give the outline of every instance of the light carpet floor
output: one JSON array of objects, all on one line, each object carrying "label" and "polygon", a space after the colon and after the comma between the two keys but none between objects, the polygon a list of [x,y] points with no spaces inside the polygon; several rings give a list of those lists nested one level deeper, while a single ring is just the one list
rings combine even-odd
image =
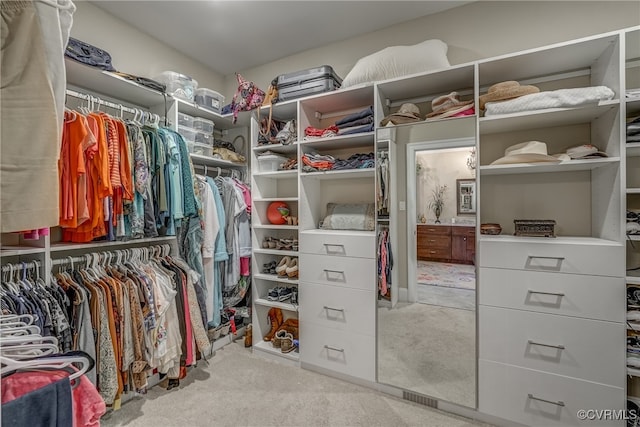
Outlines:
[{"label": "light carpet floor", "polygon": [[224,426],[395,426],[466,427],[487,425],[399,399],[373,390],[299,368],[292,367],[259,357],[243,347],[241,340],[225,347],[209,360],[209,366],[201,362],[181,383],[179,388],[168,391],[157,386],[150,389],[145,397],[137,398],[124,404],[121,409],[102,421],[102,427],[129,426],[169,427]]},{"label": "light carpet floor", "polygon": [[476,377],[475,312],[471,311],[421,304],[398,303],[393,309],[384,307],[378,308],[378,382],[393,385],[429,396],[475,408],[476,392]]}]

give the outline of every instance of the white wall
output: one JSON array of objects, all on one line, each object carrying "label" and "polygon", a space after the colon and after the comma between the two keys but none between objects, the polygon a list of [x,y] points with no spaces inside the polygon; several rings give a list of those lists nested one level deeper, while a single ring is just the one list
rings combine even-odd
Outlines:
[{"label": "white wall", "polygon": [[[449,62],[453,65],[568,40],[633,26],[640,25],[640,2],[636,1],[477,1],[477,2],[397,25],[294,55],[254,68],[242,71],[242,75],[265,89],[273,78],[280,74],[326,64],[332,66],[339,76],[344,78],[358,59],[388,46],[413,44],[436,37],[447,43]],[[225,81],[224,93],[229,100],[237,86],[234,75],[227,75]],[[304,33],[291,36],[303,37]]]},{"label": "white wall", "polygon": [[71,36],[105,50],[111,55],[114,67],[119,71],[136,75],[152,78],[164,71],[174,71],[188,75],[198,81],[199,87],[207,87],[213,89],[222,88],[224,84],[224,76],[211,70],[206,66],[189,58],[180,52],[149,36],[119,19],[86,1],[75,1],[77,9],[74,15]]}]

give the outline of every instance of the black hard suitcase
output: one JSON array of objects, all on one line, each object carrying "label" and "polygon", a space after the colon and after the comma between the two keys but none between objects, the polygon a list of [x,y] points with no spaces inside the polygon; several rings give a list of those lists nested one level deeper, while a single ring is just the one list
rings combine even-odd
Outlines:
[{"label": "black hard suitcase", "polygon": [[328,64],[322,66],[280,75],[277,78],[278,101],[285,101],[315,94],[336,90],[341,86],[342,80]]}]

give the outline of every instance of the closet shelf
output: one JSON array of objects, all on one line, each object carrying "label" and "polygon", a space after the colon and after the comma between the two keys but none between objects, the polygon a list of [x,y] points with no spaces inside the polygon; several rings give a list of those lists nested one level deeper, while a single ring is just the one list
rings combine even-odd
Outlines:
[{"label": "closet shelf", "polygon": [[272,144],[256,146],[253,147],[253,151],[257,153],[268,151],[273,151],[274,153],[285,154],[290,154],[297,153],[297,149],[298,145],[296,141],[292,144],[285,145],[281,144]]},{"label": "closet shelf", "polygon": [[627,367],[627,373],[629,376],[640,377],[640,369],[635,368]]},{"label": "closet shelf", "polygon": [[178,98],[174,98],[177,103],[179,111],[195,117],[199,117],[208,119],[214,121],[215,125],[215,129],[226,129],[244,126],[239,123],[233,124],[232,122],[233,114],[222,115],[214,111],[201,107],[193,102],[192,102]]},{"label": "closet shelf", "polygon": [[636,187],[632,188],[627,188],[626,191],[627,194],[640,194],[640,188]]},{"label": "closet shelf", "polygon": [[2,246],[0,249],[0,257],[16,256],[34,254],[44,253],[46,248],[42,247],[38,247],[16,246]]},{"label": "closet shelf", "polygon": [[482,176],[495,175],[509,175],[518,174],[541,173],[546,173],[593,170],[605,166],[620,163],[620,157],[608,157],[603,158],[580,160],[573,160],[562,163],[538,163],[522,164],[490,165],[480,166],[479,170]]},{"label": "closet shelf", "polygon": [[267,249],[253,249],[253,253],[262,254],[282,255],[283,256],[290,255],[294,256],[298,256],[298,251],[289,250]]},{"label": "closet shelf", "polygon": [[305,140],[300,142],[300,145],[304,147],[310,147],[314,149],[337,149],[335,148],[343,149],[350,148],[367,147],[370,152],[374,142],[375,132],[367,132],[358,134],[312,139]]},{"label": "closet shelf", "polygon": [[640,142],[637,142],[633,143],[627,143],[626,146],[626,153],[628,157],[636,157],[640,156]]},{"label": "closet shelf", "polygon": [[85,65],[71,59],[65,58],[65,64],[68,85],[76,86],[90,92],[95,93],[103,94],[107,97],[142,107],[149,107],[164,104],[165,100],[165,96],[161,93],[116,75],[107,71],[103,71],[96,68]]},{"label": "closet shelf", "polygon": [[269,116],[269,110],[272,109],[272,118],[277,120],[284,121],[289,120],[296,117],[297,113],[297,99],[293,99],[288,101],[278,102],[269,106],[260,107],[259,112],[261,118]]},{"label": "closet shelf", "polygon": [[289,284],[297,284],[300,282],[297,280],[279,277],[277,274],[266,274],[260,273],[258,274],[254,274],[253,277],[255,279],[260,279],[264,280]]},{"label": "closet shelf", "polygon": [[[562,236],[558,236],[554,238],[534,237],[530,237],[507,235],[488,235],[480,234],[478,238],[479,242],[492,242],[517,243],[529,243],[533,244],[542,243],[560,244],[567,245],[581,245],[604,246],[610,246],[614,247],[621,246],[621,243],[617,241],[593,237]],[[637,239],[640,240],[640,234]]]},{"label": "closet shelf", "polygon": [[588,123],[610,111],[620,106],[620,100],[614,99],[615,100],[603,101],[596,105],[591,104],[583,107],[569,108],[556,108],[522,112],[479,118],[479,130],[481,135],[507,132],[558,126],[564,126],[584,123]]},{"label": "closet shelf", "polygon": [[254,172],[253,175],[254,177],[267,178],[278,179],[297,178],[298,170],[297,169],[293,170],[283,170],[264,172]]},{"label": "closet shelf", "polygon": [[636,97],[632,98],[627,98],[626,101],[626,108],[627,116],[634,115],[640,113],[640,97]]},{"label": "closet shelf", "polygon": [[288,303],[266,300],[268,299],[259,298],[255,300],[255,303],[262,306],[280,308],[280,309],[294,312],[298,312],[298,306]]},{"label": "closet shelf", "polygon": [[294,361],[298,362],[300,360],[299,353],[295,351],[288,353],[283,353],[279,348],[274,348],[271,342],[264,341],[260,339],[259,341],[254,338],[253,342],[254,342],[253,346],[254,350],[258,350],[272,355],[282,357]]},{"label": "closet shelf", "polygon": [[243,163],[232,162],[227,160],[218,159],[208,156],[201,155],[192,153],[190,156],[193,163],[203,165],[215,167],[232,168],[245,168],[247,165]]},{"label": "closet shelf", "polygon": [[627,284],[640,285],[640,276],[636,276],[628,275],[626,277],[626,282]]},{"label": "closet shelf", "polygon": [[151,245],[156,244],[169,243],[176,240],[176,236],[161,236],[161,237],[134,239],[124,241],[102,241],[86,243],[60,243],[52,244],[50,251],[53,252],[57,252],[92,249],[109,248],[120,246],[129,246],[141,244],[149,244]]},{"label": "closet shelf", "polygon": [[298,230],[299,226],[289,225],[274,225],[270,224],[262,225],[258,224],[256,225],[252,225],[252,228],[257,229],[270,229],[279,230],[283,229],[290,230]]},{"label": "closet shelf", "polygon": [[364,169],[331,170],[326,171],[303,173],[300,174],[301,178],[324,180],[351,179],[364,178],[375,178],[375,168],[366,168]]},{"label": "closet shelf", "polygon": [[297,202],[299,198],[295,197],[277,197],[261,198],[257,198],[257,197],[252,201],[257,202],[269,202],[278,201],[293,202]]},{"label": "closet shelf", "polygon": [[626,237],[627,240],[634,241],[640,241],[640,235],[627,234]]}]

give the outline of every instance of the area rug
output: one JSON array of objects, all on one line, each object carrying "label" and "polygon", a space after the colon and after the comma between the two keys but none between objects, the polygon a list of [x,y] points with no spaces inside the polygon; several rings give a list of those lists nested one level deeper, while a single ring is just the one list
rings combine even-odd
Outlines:
[{"label": "area rug", "polygon": [[475,290],[476,286],[475,270],[475,266],[471,265],[423,261],[418,260],[418,269],[417,280],[418,284],[422,284],[447,287]]}]

